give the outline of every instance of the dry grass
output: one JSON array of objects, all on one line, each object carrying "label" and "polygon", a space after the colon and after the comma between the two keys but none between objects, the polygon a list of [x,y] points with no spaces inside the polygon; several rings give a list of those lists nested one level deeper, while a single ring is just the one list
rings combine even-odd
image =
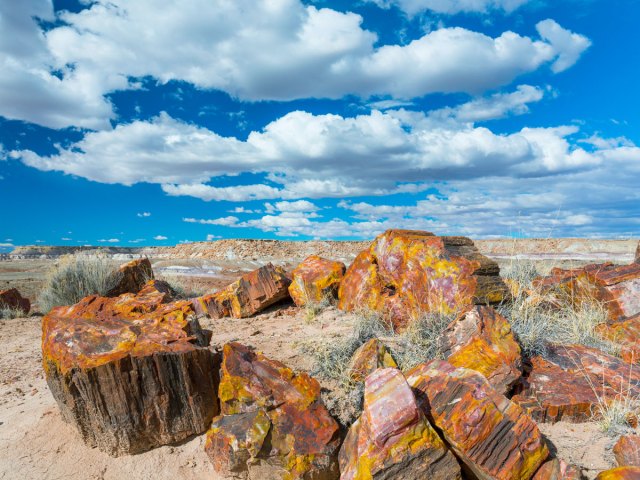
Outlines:
[{"label": "dry grass", "polygon": [[26,313],[20,308],[13,308],[6,306],[0,306],[0,319],[10,319],[26,317]]}]

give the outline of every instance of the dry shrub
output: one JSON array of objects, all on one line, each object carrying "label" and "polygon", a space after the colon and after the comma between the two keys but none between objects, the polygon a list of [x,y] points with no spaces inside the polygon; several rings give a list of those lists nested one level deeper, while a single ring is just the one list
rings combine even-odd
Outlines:
[{"label": "dry shrub", "polygon": [[18,308],[13,308],[6,306],[0,306],[0,319],[8,319],[21,318],[27,316],[27,315],[22,309]]}]

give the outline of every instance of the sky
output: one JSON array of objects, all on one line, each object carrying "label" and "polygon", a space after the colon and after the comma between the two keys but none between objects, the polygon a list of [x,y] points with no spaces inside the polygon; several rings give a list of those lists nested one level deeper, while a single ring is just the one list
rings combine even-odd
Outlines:
[{"label": "sky", "polygon": [[19,245],[166,245],[223,238],[322,239],[368,239],[389,228],[408,228],[476,238],[513,237],[574,237],[627,238],[640,236],[640,30],[640,0],[182,0],[0,0],[0,203],[4,206],[0,226],[0,250]]}]

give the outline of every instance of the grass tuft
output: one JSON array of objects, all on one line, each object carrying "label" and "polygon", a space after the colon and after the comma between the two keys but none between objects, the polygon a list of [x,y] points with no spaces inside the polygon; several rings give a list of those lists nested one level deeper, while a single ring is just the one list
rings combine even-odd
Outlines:
[{"label": "grass tuft", "polygon": [[10,319],[26,317],[27,315],[22,309],[18,308],[13,308],[6,306],[0,306],[0,319]]}]

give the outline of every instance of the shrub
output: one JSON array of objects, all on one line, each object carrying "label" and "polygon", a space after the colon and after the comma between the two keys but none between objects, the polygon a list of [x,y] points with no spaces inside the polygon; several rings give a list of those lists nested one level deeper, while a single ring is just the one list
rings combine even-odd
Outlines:
[{"label": "shrub", "polygon": [[11,319],[25,317],[26,313],[22,309],[18,308],[13,308],[5,306],[0,306],[0,319]]},{"label": "shrub", "polygon": [[43,290],[40,295],[39,304],[42,311],[47,312],[57,306],[75,304],[83,298],[90,295],[106,295],[111,289],[115,287],[120,279],[120,273],[109,259],[103,256],[71,255],[62,258],[54,268],[50,271]]}]

